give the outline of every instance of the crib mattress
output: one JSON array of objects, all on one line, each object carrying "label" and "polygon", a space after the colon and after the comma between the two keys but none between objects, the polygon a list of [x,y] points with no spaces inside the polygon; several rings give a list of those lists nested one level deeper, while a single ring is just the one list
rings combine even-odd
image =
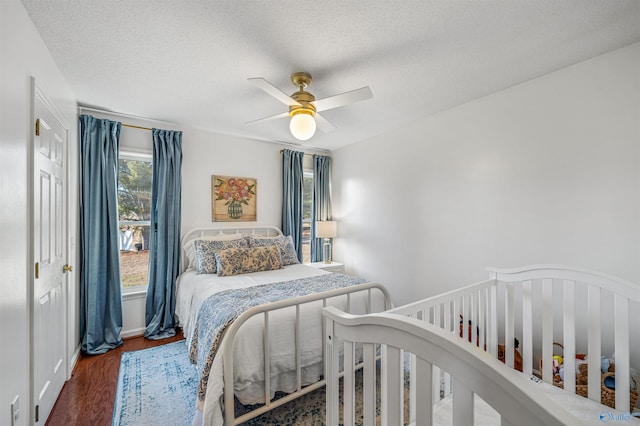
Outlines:
[{"label": "crib mattress", "polygon": [[[622,422],[626,424],[640,424],[640,417],[636,417],[627,412],[623,412],[595,402],[586,398],[565,391],[548,383],[541,382],[536,384],[545,395],[566,409],[584,425],[601,425],[605,423],[615,423]],[[493,408],[480,398],[475,395],[474,408],[474,424],[478,426],[500,426],[500,416]],[[434,425],[452,425],[452,397],[448,396],[434,407]]]}]

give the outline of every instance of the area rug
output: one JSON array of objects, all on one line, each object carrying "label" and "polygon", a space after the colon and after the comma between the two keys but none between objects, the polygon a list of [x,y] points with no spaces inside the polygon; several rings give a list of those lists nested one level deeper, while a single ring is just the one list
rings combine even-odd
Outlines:
[{"label": "area rug", "polygon": [[196,370],[189,360],[184,340],[143,350],[122,353],[112,422],[113,426],[190,425],[194,417],[198,379]]},{"label": "area rug", "polygon": [[[243,423],[243,426],[326,426],[326,395],[325,388],[323,387],[287,403],[253,419]],[[357,371],[355,375],[355,425],[359,426],[363,424],[362,419],[362,400],[361,396],[362,388],[362,376],[361,371]],[[236,401],[236,416],[259,406],[243,406]],[[340,407],[339,414],[339,418],[342,419],[342,378],[339,387],[339,403]],[[376,408],[379,417],[380,412],[380,393],[378,388]],[[276,398],[284,396],[284,394],[277,392]],[[377,424],[381,424],[378,418]]]},{"label": "area rug", "polygon": [[[112,422],[112,426],[173,426],[191,426],[195,412],[196,396],[198,380],[196,370],[190,363],[184,341],[180,341],[140,351],[124,352],[122,355]],[[325,425],[325,389],[321,388],[244,423],[247,426],[318,426]],[[256,407],[244,406],[236,402],[236,416]],[[362,408],[360,398],[356,398],[356,420],[360,417]],[[361,392],[361,374],[356,374],[356,396]],[[378,411],[380,406],[378,389]]]}]

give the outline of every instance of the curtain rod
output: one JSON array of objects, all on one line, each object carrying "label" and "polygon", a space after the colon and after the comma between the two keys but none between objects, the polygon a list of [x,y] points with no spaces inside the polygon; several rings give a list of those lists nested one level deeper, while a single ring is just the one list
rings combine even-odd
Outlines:
[{"label": "curtain rod", "polygon": [[147,130],[149,131],[153,130],[152,128],[139,126],[123,123],[121,123],[121,126],[126,127],[139,129],[143,130]]},{"label": "curtain rod", "polygon": [[[79,106],[78,108],[81,110],[93,112],[126,118],[139,119],[137,120],[150,121],[166,124],[173,126],[177,126],[175,123],[171,123],[152,119],[143,117],[109,111],[89,107]],[[125,123],[121,123],[122,126],[132,128],[151,131],[153,129],[149,127],[139,126]]]},{"label": "curtain rod", "polygon": [[[303,153],[304,156],[312,156],[316,154]],[[284,149],[281,149],[280,152],[281,155],[284,151]],[[320,155],[325,155],[323,154],[317,154]]]}]

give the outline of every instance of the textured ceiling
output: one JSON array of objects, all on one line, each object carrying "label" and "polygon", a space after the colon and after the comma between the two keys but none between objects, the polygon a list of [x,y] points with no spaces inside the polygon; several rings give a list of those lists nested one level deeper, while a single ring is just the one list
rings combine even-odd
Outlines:
[{"label": "textured ceiling", "polygon": [[[331,150],[375,136],[418,117],[431,114],[610,51],[640,41],[640,0],[381,1],[377,0],[281,1],[190,1],[22,0],[27,10],[58,65],[82,105],[255,139],[293,143]],[[287,119],[246,125],[249,121],[286,111],[287,107],[246,81],[250,77],[263,77],[290,95],[295,89],[288,76],[295,71],[307,71],[314,77],[309,89],[318,99],[364,86],[370,86],[374,98],[323,113],[338,129],[325,135],[319,131],[309,142],[297,142],[289,133]]]}]

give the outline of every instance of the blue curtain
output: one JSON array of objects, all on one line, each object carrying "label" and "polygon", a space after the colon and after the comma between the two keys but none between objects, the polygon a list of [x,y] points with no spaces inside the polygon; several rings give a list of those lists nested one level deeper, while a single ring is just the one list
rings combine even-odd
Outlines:
[{"label": "blue curtain", "polygon": [[79,119],[80,123],[79,169],[80,217],[80,317],[81,349],[88,354],[100,354],[121,345],[122,313],[118,230],[117,186],[118,182],[118,148],[121,123],[82,114]]},{"label": "blue curtain", "polygon": [[283,186],[282,209],[282,231],[284,235],[291,235],[296,249],[299,260],[302,261],[302,206],[303,184],[303,161],[304,153],[285,149],[283,152]]},{"label": "blue curtain", "polygon": [[175,315],[176,293],[175,284],[179,271],[180,244],[181,198],[182,131],[153,129],[153,153],[150,254],[149,269],[149,278],[146,303],[146,324],[145,337],[154,340],[175,336]]},{"label": "blue curtain", "polygon": [[313,170],[314,174],[313,187],[312,229],[311,252],[311,262],[323,261],[323,239],[319,238],[315,238],[316,230],[316,221],[331,220],[332,216],[331,211],[331,204],[330,193],[331,177],[330,173],[331,167],[331,159],[329,156],[313,155]]}]

